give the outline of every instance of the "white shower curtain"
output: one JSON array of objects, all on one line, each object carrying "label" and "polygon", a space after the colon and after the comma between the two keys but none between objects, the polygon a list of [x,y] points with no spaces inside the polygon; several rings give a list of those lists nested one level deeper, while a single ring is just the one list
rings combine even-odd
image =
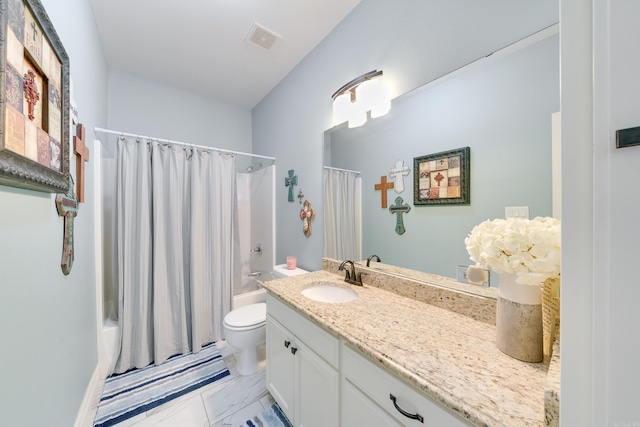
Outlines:
[{"label": "white shower curtain", "polygon": [[361,260],[361,254],[361,212],[360,179],[356,172],[324,168],[324,239],[325,245],[324,256],[331,258],[345,260]]},{"label": "white shower curtain", "polygon": [[222,318],[230,310],[232,282],[240,276],[240,265],[234,255],[239,253],[237,232],[235,158],[215,151],[177,145],[169,145],[151,141],[120,138],[117,145],[116,158],[115,224],[117,247],[116,255],[119,287],[119,326],[121,330],[121,347],[114,371],[118,373],[146,366],[151,363],[160,364],[172,355],[199,351],[201,346],[222,338]]}]

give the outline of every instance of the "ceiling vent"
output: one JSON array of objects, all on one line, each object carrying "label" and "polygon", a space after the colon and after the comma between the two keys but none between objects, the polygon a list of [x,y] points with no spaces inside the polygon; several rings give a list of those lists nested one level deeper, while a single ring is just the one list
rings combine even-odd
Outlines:
[{"label": "ceiling vent", "polygon": [[245,39],[247,41],[263,48],[269,50],[273,45],[280,37],[280,36],[263,27],[256,23],[254,23]]}]

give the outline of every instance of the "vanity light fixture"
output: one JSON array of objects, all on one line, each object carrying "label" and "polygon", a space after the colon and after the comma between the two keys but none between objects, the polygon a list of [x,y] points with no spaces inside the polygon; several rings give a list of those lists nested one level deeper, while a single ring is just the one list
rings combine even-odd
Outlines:
[{"label": "vanity light fixture", "polygon": [[334,126],[342,123],[348,120],[348,127],[351,128],[363,125],[367,119],[367,112],[370,112],[370,117],[375,118],[385,115],[390,109],[391,105],[390,94],[388,88],[381,84],[379,78],[384,73],[381,71],[374,70],[356,78],[344,85],[332,95],[333,103],[333,114]]}]

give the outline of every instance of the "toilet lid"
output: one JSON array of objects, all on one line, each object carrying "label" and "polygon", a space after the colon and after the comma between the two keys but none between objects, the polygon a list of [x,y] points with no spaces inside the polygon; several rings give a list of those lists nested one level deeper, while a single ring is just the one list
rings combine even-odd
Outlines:
[{"label": "toilet lid", "polygon": [[226,315],[224,319],[224,323],[231,327],[240,328],[253,326],[265,322],[266,318],[266,303],[257,303],[241,307],[233,310]]}]

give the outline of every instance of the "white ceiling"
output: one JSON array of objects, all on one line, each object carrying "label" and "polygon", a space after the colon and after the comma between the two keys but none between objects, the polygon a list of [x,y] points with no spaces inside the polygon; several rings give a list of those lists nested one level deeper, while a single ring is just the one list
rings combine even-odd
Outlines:
[{"label": "white ceiling", "polygon": [[[159,82],[185,89],[248,109],[252,108],[278,84],[361,0],[91,0],[94,14],[108,64],[111,69],[130,73]],[[281,36],[269,50],[244,41],[254,22]]]}]

